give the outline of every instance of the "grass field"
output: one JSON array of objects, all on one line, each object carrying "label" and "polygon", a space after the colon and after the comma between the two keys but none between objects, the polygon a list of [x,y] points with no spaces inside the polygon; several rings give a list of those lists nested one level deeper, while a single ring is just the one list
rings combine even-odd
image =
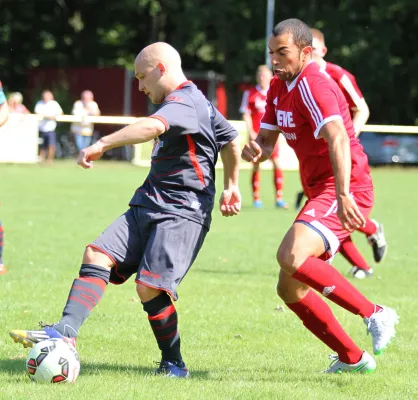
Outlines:
[{"label": "grass field", "polygon": [[[375,267],[376,277],[371,280],[354,282],[371,300],[394,307],[401,316],[397,337],[387,352],[378,358],[378,368],[374,374],[331,376],[318,373],[328,367],[328,349],[307,331],[292,312],[275,310],[281,303],[275,292],[278,267],[274,259],[277,246],[295,216],[295,211],[274,210],[271,171],[263,171],[262,184],[264,211],[251,208],[248,171],[242,171],[243,210],[239,217],[224,219],[215,211],[212,227],[197,261],[180,287],[178,306],[183,354],[193,379],[180,381],[151,376],[159,353],[145,314],[137,297],[133,280],[119,287],[109,286],[104,297],[80,331],[78,346],[82,368],[76,385],[37,385],[30,382],[24,368],[27,350],[11,341],[7,333],[11,329],[35,329],[39,320],[52,322],[58,319],[65,303],[72,280],[77,276],[84,246],[93,239],[116,217],[124,211],[135,188],[142,183],[147,170],[120,163],[99,163],[89,172],[77,167],[73,162],[65,161],[50,167],[1,165],[0,170],[0,215],[5,231],[5,260],[10,272],[0,278],[0,399],[179,399],[418,399],[417,269],[418,173],[416,169],[373,169],[377,201],[373,215],[384,223],[390,248],[383,265]],[[361,319],[332,305],[341,323],[361,346],[371,352],[371,340]],[[293,203],[294,194],[299,187],[297,173],[286,173],[285,197]],[[362,234],[354,234],[355,241],[371,263],[373,257]],[[350,266],[338,256],[334,265],[345,274]]]}]

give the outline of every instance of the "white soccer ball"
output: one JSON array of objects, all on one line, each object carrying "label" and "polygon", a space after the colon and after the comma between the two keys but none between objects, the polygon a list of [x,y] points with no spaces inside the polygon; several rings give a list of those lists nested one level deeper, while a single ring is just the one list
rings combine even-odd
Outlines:
[{"label": "white soccer ball", "polygon": [[52,338],[38,343],[30,350],[26,362],[26,368],[32,381],[39,383],[56,383],[67,382],[74,383],[78,376],[80,368],[79,356],[75,348],[61,339]]}]

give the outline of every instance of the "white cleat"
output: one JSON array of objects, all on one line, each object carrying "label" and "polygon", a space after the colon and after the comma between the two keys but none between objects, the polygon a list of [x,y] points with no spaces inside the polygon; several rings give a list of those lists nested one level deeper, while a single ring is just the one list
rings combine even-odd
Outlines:
[{"label": "white cleat", "polygon": [[330,355],[330,359],[334,360],[331,363],[329,368],[322,372],[329,373],[335,373],[340,374],[345,372],[349,372],[368,373],[373,372],[376,368],[376,363],[373,357],[367,352],[363,352],[361,359],[357,363],[353,364],[347,364],[340,361],[337,355]]},{"label": "white cleat", "polygon": [[373,343],[373,351],[375,355],[380,355],[383,351],[387,347],[391,340],[396,334],[395,325],[399,323],[399,317],[395,310],[381,305],[382,309],[378,312],[376,312],[371,315],[370,318],[364,318],[364,321],[367,326],[367,331],[371,334]]},{"label": "white cleat", "polygon": [[350,270],[348,274],[354,278],[359,279],[373,278],[373,271],[371,268],[367,271],[356,266],[353,266]]}]

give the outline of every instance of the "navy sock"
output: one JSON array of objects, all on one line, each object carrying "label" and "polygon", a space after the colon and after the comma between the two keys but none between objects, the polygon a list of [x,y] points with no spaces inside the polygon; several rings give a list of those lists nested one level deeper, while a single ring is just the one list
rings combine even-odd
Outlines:
[{"label": "navy sock", "polygon": [[107,283],[109,282],[110,270],[93,264],[82,264],[80,269],[79,278],[74,280],[64,309],[62,318],[54,327],[58,332],[67,337],[72,338],[76,337],[81,326],[101,299],[104,293]]},{"label": "navy sock", "polygon": [[165,291],[161,294],[148,302],[143,303],[143,308],[148,314],[148,319],[159,347],[162,353],[162,359],[176,364],[182,368],[184,365],[181,355],[180,348],[180,336],[178,330],[178,322],[176,309],[169,296]]}]

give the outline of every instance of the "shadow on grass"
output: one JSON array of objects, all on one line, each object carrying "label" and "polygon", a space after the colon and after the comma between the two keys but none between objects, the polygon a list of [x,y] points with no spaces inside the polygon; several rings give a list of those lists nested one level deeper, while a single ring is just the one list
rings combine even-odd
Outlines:
[{"label": "shadow on grass", "polygon": [[[241,368],[237,368],[227,374],[220,377],[216,377],[218,370],[211,371],[216,375],[209,378],[209,371],[195,370],[191,369],[191,377],[197,380],[224,381],[236,382],[236,381],[259,382],[285,382],[296,385],[311,384],[321,385],[326,384],[329,388],[336,387],[341,388],[350,387],[352,384],[353,376],[347,376],[342,377],[339,375],[334,376],[327,374],[323,374],[313,371],[309,372],[304,375],[300,375],[300,367],[288,368],[270,367],[272,368],[263,368],[255,372],[253,369]],[[135,374],[145,376],[153,376],[156,368],[133,365],[83,362],[81,366],[80,377],[84,376],[97,375],[99,378],[101,373],[108,372],[126,373],[130,375]],[[25,372],[25,360],[21,359],[9,360],[0,360],[0,371],[9,374],[9,381],[16,382],[22,382],[23,376]],[[356,375],[355,380],[367,378]]]},{"label": "shadow on grass", "polygon": [[[80,376],[93,375],[97,375],[104,372],[116,372],[121,373],[125,372],[129,374],[148,375],[153,376],[157,365],[154,367],[147,367],[135,365],[114,364],[106,363],[96,363],[82,362],[81,365]],[[25,373],[25,359],[14,359],[0,360],[0,371],[5,372],[14,377],[20,379],[24,371]],[[208,375],[208,371],[194,370],[191,372],[192,376],[201,379],[207,379]]]},{"label": "shadow on grass", "polygon": [[21,374],[25,369],[25,359],[21,358],[22,359],[14,359],[0,360],[0,371],[5,371],[11,374]]}]

